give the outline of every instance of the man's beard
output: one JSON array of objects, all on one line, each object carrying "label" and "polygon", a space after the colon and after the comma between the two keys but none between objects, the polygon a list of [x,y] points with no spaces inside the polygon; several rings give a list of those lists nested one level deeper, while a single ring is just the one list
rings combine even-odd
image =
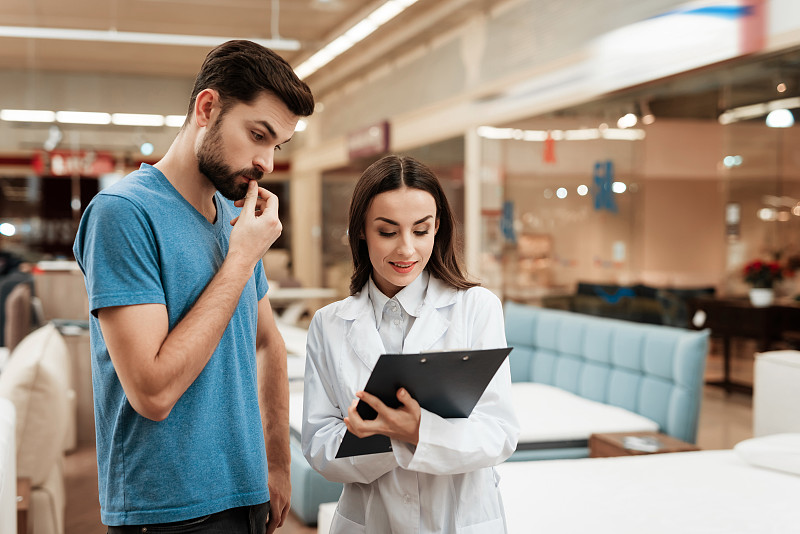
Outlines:
[{"label": "man's beard", "polygon": [[208,179],[222,195],[231,200],[239,200],[245,197],[249,182],[238,183],[240,175],[257,180],[263,178],[263,173],[256,168],[244,169],[236,171],[232,171],[231,167],[225,163],[223,153],[222,141],[220,133],[221,117],[209,130],[202,142],[197,154],[198,166],[200,172],[205,175]]}]

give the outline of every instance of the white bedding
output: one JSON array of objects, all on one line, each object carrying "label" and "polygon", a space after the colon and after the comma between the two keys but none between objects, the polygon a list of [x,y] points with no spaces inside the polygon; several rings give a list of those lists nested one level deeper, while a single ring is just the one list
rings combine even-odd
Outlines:
[{"label": "white bedding", "polygon": [[501,487],[510,534],[549,533],[636,534],[777,534],[800,533],[800,506],[796,503],[800,492],[800,476],[752,466],[744,462],[733,450],[676,453],[614,458],[517,462],[507,462],[497,467],[501,477]]},{"label": "white bedding", "polygon": [[648,418],[621,408],[586,399],[559,388],[543,384],[526,382],[517,382],[512,385],[512,397],[521,429],[519,444],[574,440],[588,440],[591,433],[629,432],[640,431],[659,431],[659,425]]},{"label": "white bedding", "polygon": [[294,390],[302,387],[304,376],[307,333],[306,329],[287,324],[277,320],[276,323],[285,343],[287,351],[287,368],[290,384]]},{"label": "white bedding", "polygon": [[276,319],[276,324],[284,340],[287,350],[290,355],[295,355],[305,357],[307,336],[307,329],[288,324]]},{"label": "white bedding", "polygon": [[290,407],[289,416],[290,433],[299,440],[301,435],[303,419],[302,407],[303,407],[303,390],[290,391],[289,406]]}]

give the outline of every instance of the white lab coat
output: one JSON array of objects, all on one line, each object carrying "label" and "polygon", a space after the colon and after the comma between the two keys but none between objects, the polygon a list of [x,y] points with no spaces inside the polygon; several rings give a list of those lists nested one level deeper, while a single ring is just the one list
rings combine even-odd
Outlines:
[{"label": "white lab coat", "polygon": [[[505,360],[468,419],[445,419],[422,409],[418,446],[392,440],[393,452],[336,459],[336,453],[346,429],[343,419],[357,391],[363,389],[379,355],[385,353],[366,286],[360,293],[325,307],[315,314],[308,333],[303,412],[302,447],[305,456],[313,467],[329,480],[346,483],[331,528],[331,534],[430,533],[496,534],[505,532],[505,520],[495,466],[510,456],[516,447],[519,431],[511,400],[509,363]],[[404,344],[404,354],[431,350],[506,347],[502,309],[499,299],[489,291],[480,287],[456,291],[431,275],[425,299]]]}]

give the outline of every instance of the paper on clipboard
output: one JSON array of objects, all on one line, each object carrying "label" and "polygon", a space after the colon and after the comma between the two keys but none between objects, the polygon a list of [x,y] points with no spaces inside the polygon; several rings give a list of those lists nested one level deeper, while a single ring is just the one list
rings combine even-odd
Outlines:
[{"label": "paper on clipboard", "polygon": [[[512,349],[507,347],[498,349],[460,350],[406,354],[385,354],[380,356],[363,391],[379,397],[388,407],[397,408],[400,404],[396,397],[396,391],[403,386],[418,402],[421,407],[444,418],[467,418],[499,368]],[[359,438],[347,431],[337,453],[337,458],[392,451],[391,440],[386,436],[381,435]],[[363,419],[374,419],[377,413],[363,401],[358,401],[357,410]]]}]

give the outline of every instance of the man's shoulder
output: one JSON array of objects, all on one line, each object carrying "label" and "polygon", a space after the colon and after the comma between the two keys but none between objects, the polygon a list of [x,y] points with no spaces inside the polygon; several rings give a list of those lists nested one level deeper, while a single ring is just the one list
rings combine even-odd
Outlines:
[{"label": "man's shoulder", "polygon": [[163,188],[156,173],[152,168],[140,168],[130,173],[110,186],[99,192],[96,197],[99,202],[114,202],[114,199],[125,199],[130,202],[146,208],[153,197],[158,196]]}]

